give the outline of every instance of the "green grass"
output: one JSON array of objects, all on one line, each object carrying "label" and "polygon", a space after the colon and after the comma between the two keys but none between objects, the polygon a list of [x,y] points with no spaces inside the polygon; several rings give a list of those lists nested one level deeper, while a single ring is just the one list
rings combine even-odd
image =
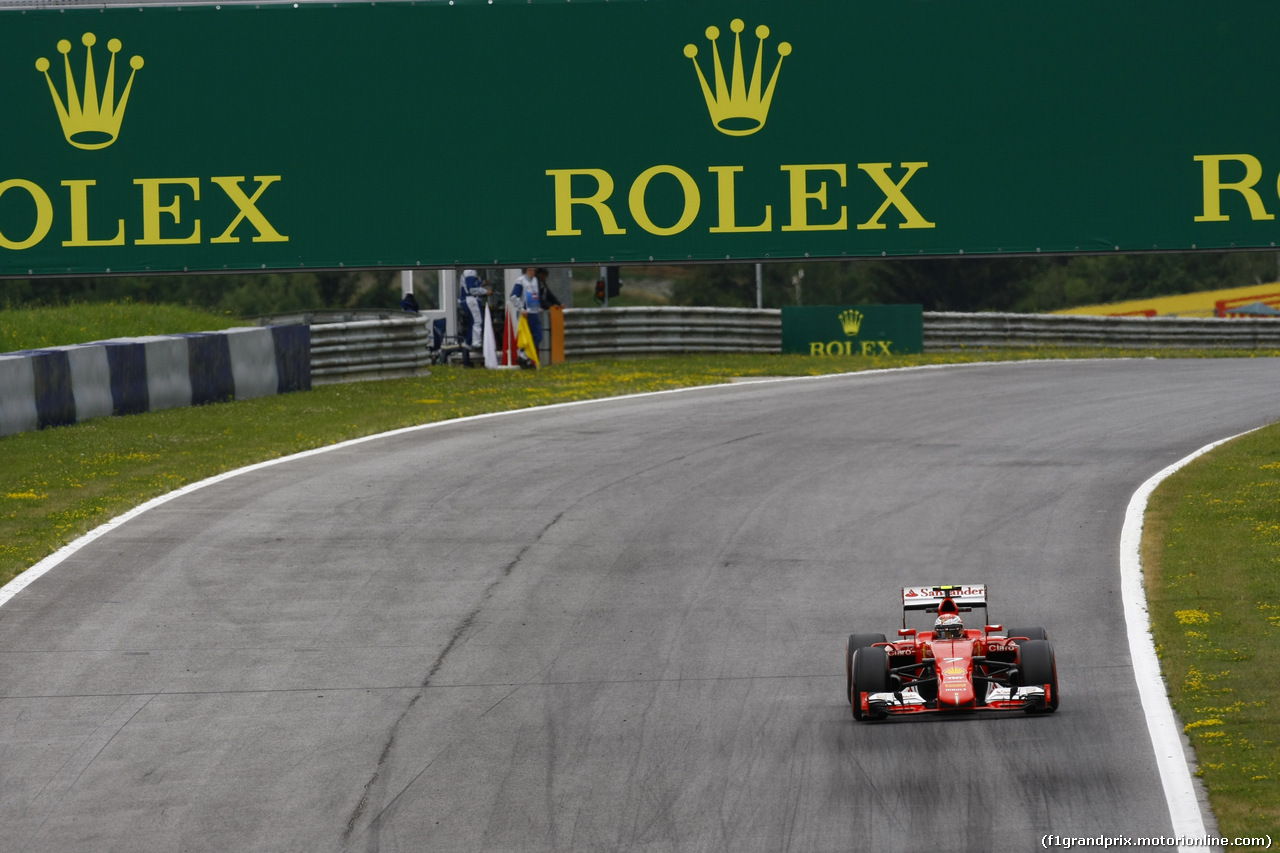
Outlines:
[{"label": "green grass", "polygon": [[1143,562],[1154,635],[1173,706],[1183,720],[1223,836],[1254,836],[1275,832],[1280,823],[1280,425],[1274,425],[1223,446],[1193,462],[1161,484],[1150,501],[1144,529]]},{"label": "green grass", "polygon": [[6,352],[88,342],[119,337],[213,331],[247,324],[238,318],[178,306],[166,305],[101,303],[50,307],[37,307],[0,310],[0,352]]}]

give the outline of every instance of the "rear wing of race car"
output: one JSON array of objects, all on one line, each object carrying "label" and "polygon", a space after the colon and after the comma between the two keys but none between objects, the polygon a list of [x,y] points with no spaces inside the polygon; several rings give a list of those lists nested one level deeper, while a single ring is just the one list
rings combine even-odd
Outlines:
[{"label": "rear wing of race car", "polygon": [[903,606],[903,627],[906,627],[907,613],[913,611],[928,611],[936,613],[940,604],[949,597],[961,612],[968,612],[977,607],[982,608],[984,623],[987,618],[987,588],[985,584],[949,584],[941,585],[903,588],[902,596]]}]

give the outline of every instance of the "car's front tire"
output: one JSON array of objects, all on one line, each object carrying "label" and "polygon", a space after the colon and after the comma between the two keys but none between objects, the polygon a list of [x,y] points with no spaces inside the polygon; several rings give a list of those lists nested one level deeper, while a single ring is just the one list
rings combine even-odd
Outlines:
[{"label": "car's front tire", "polygon": [[854,633],[849,635],[846,645],[846,660],[847,692],[846,701],[851,701],[853,693],[853,681],[852,662],[854,653],[861,648],[887,642],[884,633]]},{"label": "car's front tire", "polygon": [[1049,713],[1056,711],[1059,706],[1059,695],[1055,656],[1051,645],[1046,639],[1030,639],[1021,644],[1019,668],[1022,686],[1035,686],[1050,685],[1050,698],[1044,710]]},{"label": "car's front tire", "polygon": [[851,668],[851,704],[853,717],[860,721],[869,718],[862,713],[860,698],[862,693],[880,693],[889,692],[889,678],[888,655],[884,647],[863,647],[854,652]]}]

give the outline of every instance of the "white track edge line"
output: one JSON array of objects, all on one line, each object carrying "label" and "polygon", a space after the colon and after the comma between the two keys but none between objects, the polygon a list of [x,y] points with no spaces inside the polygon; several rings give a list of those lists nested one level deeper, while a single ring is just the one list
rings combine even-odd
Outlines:
[{"label": "white track edge line", "polygon": [[[1144,518],[1150,496],[1162,481],[1192,461],[1221,445],[1257,430],[1249,430],[1205,446],[1160,471],[1145,482],[1132,496],[1126,512],[1120,540],[1121,589],[1129,644],[1135,679],[1175,836],[1187,840],[1204,838],[1207,834],[1176,716],[1171,705],[1150,630],[1150,619],[1144,586],[1140,552]],[[1192,853],[1192,847],[1180,844],[1176,849],[1181,853]]]}]

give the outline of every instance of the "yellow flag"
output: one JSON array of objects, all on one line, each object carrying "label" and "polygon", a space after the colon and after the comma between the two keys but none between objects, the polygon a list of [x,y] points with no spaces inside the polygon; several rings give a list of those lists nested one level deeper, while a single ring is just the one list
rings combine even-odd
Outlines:
[{"label": "yellow flag", "polygon": [[525,316],[522,313],[519,318],[517,332],[517,345],[523,351],[536,367],[540,367],[537,349],[535,345]]}]

